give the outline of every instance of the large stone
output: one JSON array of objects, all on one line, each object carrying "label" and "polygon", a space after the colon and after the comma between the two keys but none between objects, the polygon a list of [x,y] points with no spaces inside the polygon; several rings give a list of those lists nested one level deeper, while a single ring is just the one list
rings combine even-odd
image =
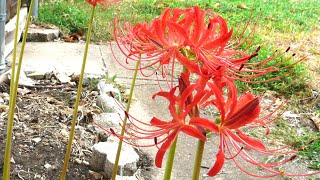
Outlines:
[{"label": "large stone", "polygon": [[[117,113],[102,113],[100,114],[94,118],[94,121],[98,124],[106,129],[110,129],[111,128],[115,129],[119,128],[119,123],[121,123],[122,122],[119,114]],[[95,130],[98,132],[103,131],[102,129],[96,126],[95,125]]]},{"label": "large stone", "polygon": [[117,113],[123,115],[124,115],[123,108],[119,102],[115,99],[111,97],[106,94],[101,94],[97,97],[96,101],[96,105],[102,109],[104,113]]},{"label": "large stone", "polygon": [[106,159],[108,151],[105,149],[106,143],[107,142],[100,142],[98,143],[93,145],[92,154],[91,159],[89,163],[92,170],[98,172],[100,172],[104,170],[104,166]]},{"label": "large stone", "polygon": [[[118,165],[118,169],[117,174],[121,176],[133,176],[137,170],[137,163],[139,160],[139,156],[131,146],[128,146],[124,144],[121,150],[121,154]],[[104,171],[107,175],[111,175],[114,167],[114,163],[115,161],[118,144],[117,142],[111,142],[109,146],[109,150],[105,164]]]},{"label": "large stone", "polygon": [[34,28],[29,28],[27,37],[27,41],[32,42],[45,42],[54,41],[54,40],[59,38],[59,30],[57,29],[49,29],[38,27]]},{"label": "large stone", "polygon": [[106,79],[101,79],[98,84],[97,87],[99,91],[99,94],[108,94],[108,96],[111,92],[117,100],[121,102],[121,94],[118,88],[115,88],[113,84],[111,84],[107,83]]},{"label": "large stone", "polygon": [[[93,148],[92,155],[90,163],[92,170],[97,171],[99,171],[98,172],[103,170],[108,176],[111,176],[114,165],[115,160],[117,151],[118,144],[117,140],[113,142],[100,142],[94,145]],[[139,156],[132,147],[127,145],[123,144],[119,161],[117,174],[121,176],[133,176],[134,174],[137,170],[137,163],[139,159]]]}]

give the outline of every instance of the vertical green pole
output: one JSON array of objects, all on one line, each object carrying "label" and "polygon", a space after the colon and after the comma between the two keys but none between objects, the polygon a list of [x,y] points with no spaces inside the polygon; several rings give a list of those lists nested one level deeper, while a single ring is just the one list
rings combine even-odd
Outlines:
[{"label": "vertical green pole", "polygon": [[197,150],[196,157],[194,165],[192,180],[199,180],[200,176],[201,164],[203,156],[205,142],[200,140],[198,140]]},{"label": "vertical green pole", "polygon": [[[128,113],[130,108],[131,103],[134,89],[137,76],[138,69],[140,64],[140,62],[139,60],[136,64],[136,65],[132,81],[131,85],[130,92],[126,109],[127,114]],[[119,142],[116,156],[111,179],[113,180],[117,179],[116,178],[118,167],[119,162],[121,153],[122,146],[123,140],[121,137]],[[122,128],[120,137],[124,136],[125,128],[127,124],[127,116],[125,116],[124,119]]]},{"label": "vertical green pole", "polygon": [[77,119],[78,109],[79,104],[81,95],[83,81],[86,63],[91,36],[92,26],[94,17],[95,9],[96,6],[93,6],[92,9],[91,17],[90,19],[88,31],[86,38],[86,43],[84,55],[82,63],[81,72],[80,74],[76,100],[74,109],[73,114],[72,124],[71,127],[67,149],[65,156],[64,162],[63,169],[61,173],[60,180],[65,180],[69,162],[71,152],[72,148],[72,144],[74,136],[74,132],[76,124]]},{"label": "vertical green pole", "polygon": [[[17,72],[15,72],[16,60],[17,39],[18,35],[18,30],[19,18],[20,14],[21,0],[18,0],[17,9],[17,13],[16,26],[14,44],[14,48],[12,64],[12,69],[10,89],[10,95],[9,110],[8,115],[6,144],[5,151],[4,163],[3,174],[3,179],[5,180],[9,180],[10,178],[10,168],[11,152],[12,132],[13,130],[14,116],[16,101],[17,91],[20,74],[21,69],[22,65],[23,54],[24,52],[27,35],[31,17],[32,9],[32,7],[30,7],[27,18],[26,23],[25,30],[23,34],[22,46],[21,49],[18,63],[18,67]],[[33,7],[34,1],[35,0],[31,0],[31,4]]]}]

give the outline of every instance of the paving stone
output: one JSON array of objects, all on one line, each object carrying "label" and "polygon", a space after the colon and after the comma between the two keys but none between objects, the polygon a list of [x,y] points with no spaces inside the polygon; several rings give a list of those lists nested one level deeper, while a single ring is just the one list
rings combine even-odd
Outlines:
[{"label": "paving stone", "polygon": [[107,83],[106,79],[101,79],[98,84],[97,87],[99,91],[99,94],[105,94],[109,95],[110,91],[118,101],[121,101],[121,94],[118,88],[115,88],[113,84],[111,84]]},{"label": "paving stone", "polygon": [[[137,163],[139,160],[139,156],[131,146],[126,146],[128,145],[123,144],[119,161],[117,174],[123,176],[133,176],[137,170]],[[106,162],[105,163],[104,172],[108,175],[112,174],[113,169],[115,160],[118,143],[117,142],[113,142],[109,145]]]},{"label": "paving stone", "polygon": [[123,118],[124,113],[122,109],[124,108],[122,107],[120,107],[120,103],[115,99],[111,97],[106,94],[101,94],[97,97],[96,101],[96,105],[102,109],[104,113],[117,113],[122,115]]},{"label": "paving stone", "polygon": [[38,28],[29,28],[27,37],[27,41],[32,42],[47,42],[54,41],[54,40],[59,38],[59,30],[57,29],[50,29],[42,28],[36,27]]},{"label": "paving stone", "polygon": [[[93,148],[92,155],[90,163],[91,169],[98,172],[100,171],[104,171],[108,176],[111,176],[114,165],[118,144],[119,143],[115,141],[113,142],[100,142],[94,145]],[[137,163],[139,159],[139,156],[132,147],[124,144],[123,145],[119,162],[119,166],[117,174],[119,175],[126,176],[132,176],[137,170]]]},{"label": "paving stone", "polygon": [[27,75],[27,77],[32,78],[30,79],[40,80],[45,79],[46,72],[42,72],[36,71],[38,72],[34,72]]},{"label": "paving stone", "polygon": [[[117,134],[120,127],[121,129],[121,126],[119,126],[119,123],[122,123],[120,116],[118,113],[102,113],[98,115],[94,118],[94,120],[95,122],[100,125],[106,129],[110,129],[111,128],[116,131]],[[99,132],[103,132],[105,131],[96,126],[94,126],[95,130],[99,133]]]}]

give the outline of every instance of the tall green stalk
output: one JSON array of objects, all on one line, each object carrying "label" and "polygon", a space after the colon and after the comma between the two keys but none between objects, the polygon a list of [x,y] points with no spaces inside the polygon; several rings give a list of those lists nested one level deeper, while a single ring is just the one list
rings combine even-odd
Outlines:
[{"label": "tall green stalk", "polygon": [[26,22],[25,30],[23,34],[22,46],[21,49],[18,64],[17,72],[15,72],[16,60],[16,55],[18,36],[18,28],[20,14],[21,0],[18,0],[17,8],[17,12],[16,27],[14,41],[14,50],[13,55],[12,66],[10,90],[10,94],[9,109],[8,113],[7,132],[5,152],[4,162],[3,177],[4,180],[9,180],[10,178],[10,169],[11,151],[12,135],[14,119],[14,116],[16,101],[18,84],[22,65],[23,54],[24,52],[26,40],[28,32],[28,28],[30,23],[31,16],[34,3],[34,0],[31,0],[31,2]]},{"label": "tall green stalk", "polygon": [[205,142],[200,140],[198,140],[197,150],[196,157],[194,164],[192,180],[199,180],[200,176],[201,165],[204,149]]},{"label": "tall green stalk", "polygon": [[165,171],[163,180],[164,179],[165,180],[170,180],[171,178],[171,176],[173,165],[175,155],[177,140],[178,139],[177,137],[171,146],[169,150],[167,159]]},{"label": "tall green stalk", "polygon": [[[136,65],[132,81],[131,85],[130,92],[126,109],[127,114],[129,112],[132,99],[134,89],[137,76],[138,68],[140,64],[140,62],[139,60],[136,64]],[[117,152],[113,169],[112,176],[112,180],[115,180],[116,178],[118,167],[120,157],[121,153],[122,146],[123,140],[124,139],[120,138],[120,140],[118,146]],[[127,116],[125,116],[124,119],[122,128],[121,133],[121,137],[123,136],[124,136],[125,128],[127,124]]]},{"label": "tall green stalk", "polygon": [[[166,180],[170,180],[173,166],[174,158],[175,157],[176,145],[178,139],[178,135],[177,137],[171,146],[169,150],[167,159],[166,166],[164,174],[164,178],[162,179]],[[188,70],[184,65],[182,71],[183,72],[187,72]],[[177,108],[177,112],[179,113],[179,108]]]},{"label": "tall green stalk", "polygon": [[69,161],[72,147],[72,143],[74,138],[74,132],[76,124],[77,119],[78,109],[79,104],[81,95],[83,81],[86,63],[88,52],[89,45],[91,37],[92,26],[94,17],[95,10],[95,6],[92,6],[92,11],[91,18],[89,23],[88,32],[86,38],[86,43],[84,55],[82,63],[81,73],[80,74],[78,87],[77,91],[77,95],[75,103],[74,111],[73,112],[73,116],[71,128],[69,136],[69,139],[66,153],[62,172],[61,173],[60,180],[65,180]]}]

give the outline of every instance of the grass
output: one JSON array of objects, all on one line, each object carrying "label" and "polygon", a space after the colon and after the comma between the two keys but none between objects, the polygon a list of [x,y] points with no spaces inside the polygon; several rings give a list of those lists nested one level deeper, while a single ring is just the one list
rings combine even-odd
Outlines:
[{"label": "grass", "polygon": [[49,2],[45,2],[39,9],[39,18],[37,19],[37,23],[44,24],[53,24],[60,28],[63,31],[68,34],[74,32],[85,31],[88,23],[89,18],[89,14],[87,14],[87,11],[81,8],[69,5],[67,2],[63,1],[56,1],[53,3]]},{"label": "grass", "polygon": [[[210,8],[215,12],[228,20],[229,27],[241,28],[240,23],[248,21],[253,11],[253,17],[252,21],[258,20],[258,23],[252,44],[252,51],[261,46],[258,57],[254,58],[256,60],[267,58],[275,51],[284,52],[291,43],[295,45],[290,52],[276,59],[273,63],[289,58],[292,53],[304,54],[306,51],[302,41],[306,38],[313,39],[312,35],[314,31],[320,31],[318,25],[320,21],[320,3],[316,0],[256,0],[253,5],[250,0],[232,0],[228,1],[220,0],[190,0],[186,1],[178,0],[124,0],[122,3],[110,6],[107,11],[97,8],[96,16],[94,24],[93,37],[94,42],[112,40],[111,34],[113,26],[113,19],[116,15],[120,20],[129,21],[133,24],[137,22],[144,21],[150,22],[153,19],[159,16],[162,11],[167,8],[174,8],[178,7],[182,8],[196,5],[202,8]],[[72,3],[64,0],[50,0],[42,4],[39,11],[39,18],[36,23],[43,24],[53,24],[57,26],[67,33],[71,33],[81,30],[86,30],[88,18],[91,8],[84,0],[76,0]],[[251,90],[257,92],[272,91],[279,95],[284,96],[290,100],[289,105],[296,113],[303,112],[312,113],[320,111],[315,107],[301,107],[300,99],[310,98],[311,92],[308,82],[309,78],[304,64],[298,64],[294,68],[291,74],[285,77],[280,80],[269,83],[250,85]],[[278,126],[271,135],[271,139],[278,137],[284,137],[283,141],[287,143],[294,141],[302,143],[307,142],[306,137],[314,136],[314,133],[308,131],[302,136],[297,133],[297,128],[293,128],[283,121],[279,121]],[[299,153],[310,159],[310,167],[316,169],[320,169],[319,155],[320,142],[319,138],[307,148],[300,150]],[[267,74],[259,80],[267,79],[275,77],[285,72]],[[314,55],[319,55],[319,53],[314,47],[307,51]],[[247,85],[239,85],[239,89],[244,89]],[[303,102],[306,106],[311,103]],[[303,57],[298,55],[297,58]],[[251,25],[248,29],[252,29]],[[252,12],[252,7],[255,7]]]},{"label": "grass", "polygon": [[292,144],[293,148],[299,148],[308,145],[297,152],[297,153],[302,160],[307,164],[309,168],[316,170],[320,170],[320,133],[314,133],[310,128],[301,126],[303,127],[296,128],[297,124],[289,123],[287,119],[279,118],[271,127],[270,125],[271,131],[267,137],[265,134],[265,129],[263,128],[253,130],[251,129],[246,129],[251,135],[253,137],[264,141],[275,148],[284,146],[288,144]]}]

